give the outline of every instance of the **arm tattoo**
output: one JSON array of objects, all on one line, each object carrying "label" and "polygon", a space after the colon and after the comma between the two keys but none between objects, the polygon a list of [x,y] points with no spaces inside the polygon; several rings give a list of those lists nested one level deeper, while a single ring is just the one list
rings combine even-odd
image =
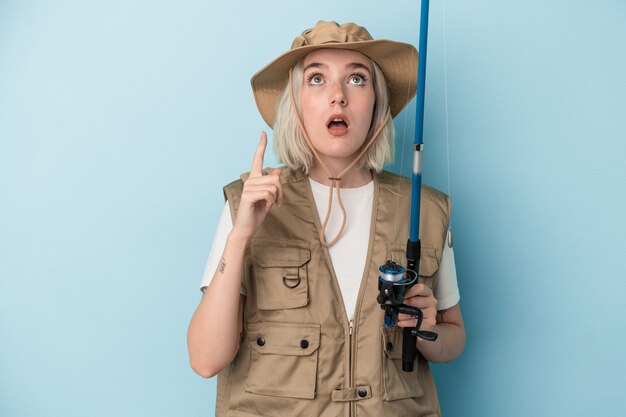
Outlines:
[{"label": "arm tattoo", "polygon": [[447,310],[448,309],[443,309],[445,310],[439,310],[437,311],[436,320],[437,323],[442,323],[444,320],[444,315]]},{"label": "arm tattoo", "polygon": [[220,263],[218,269],[220,273],[224,273],[226,265],[226,261],[224,257],[222,257],[220,261]]}]

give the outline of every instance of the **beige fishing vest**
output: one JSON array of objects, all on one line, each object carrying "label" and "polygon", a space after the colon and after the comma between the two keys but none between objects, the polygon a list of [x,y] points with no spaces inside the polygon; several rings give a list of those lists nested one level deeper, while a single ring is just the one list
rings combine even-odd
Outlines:
[{"label": "beige fishing vest", "polygon": [[[401,370],[402,332],[399,328],[388,329],[383,326],[383,312],[377,303],[379,266],[391,258],[404,265],[409,228],[411,191],[410,180],[390,173],[374,174],[374,205],[365,271],[355,271],[354,283],[361,282],[353,324],[349,321],[328,251],[319,243],[320,222],[308,179],[303,173],[284,169],[281,175],[284,203],[282,207],[274,206],[255,235],[246,251],[243,284],[247,290],[242,338],[237,356],[218,376],[216,417],[268,417],[305,416],[344,417],[441,416],[435,387],[428,363],[419,353],[414,373],[408,373]],[[448,197],[432,188],[422,187],[420,233],[422,249],[419,277],[431,288],[436,285],[433,275],[438,268],[448,227],[450,208]],[[243,182],[238,180],[223,188],[234,218],[238,209]]]}]

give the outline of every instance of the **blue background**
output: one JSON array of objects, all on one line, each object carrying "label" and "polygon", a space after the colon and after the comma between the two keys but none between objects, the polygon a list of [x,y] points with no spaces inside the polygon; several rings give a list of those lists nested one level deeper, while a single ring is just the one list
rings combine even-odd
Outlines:
[{"label": "blue background", "polygon": [[[213,416],[215,381],[196,376],[187,363],[186,328],[200,297],[198,287],[222,203],[221,186],[248,169],[263,123],[256,110],[248,82],[253,73],[289,47],[292,38],[320,19],[359,22],[376,37],[418,43],[419,1],[302,2],[94,1],[23,2],[2,0],[0,10],[0,417],[78,416]],[[424,181],[452,194],[457,267],[468,336],[466,351],[455,363],[435,366],[445,416],[626,416],[624,347],[626,343],[625,169],[626,139],[626,3],[619,1],[478,0],[431,2],[425,133]],[[396,119],[399,144],[412,142],[414,104]],[[409,172],[411,155],[399,151],[394,169]]]}]

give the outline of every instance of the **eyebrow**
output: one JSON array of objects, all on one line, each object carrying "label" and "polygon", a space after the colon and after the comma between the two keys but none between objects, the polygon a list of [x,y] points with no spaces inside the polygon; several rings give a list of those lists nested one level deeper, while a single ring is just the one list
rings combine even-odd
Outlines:
[{"label": "eyebrow", "polygon": [[367,66],[361,63],[356,62],[354,63],[349,64],[345,67],[352,69],[356,69],[358,68],[363,69],[369,72],[371,72],[371,69]]},{"label": "eyebrow", "polygon": [[[367,66],[361,63],[355,62],[346,65],[346,68],[351,69],[363,69],[365,70],[369,73],[371,73],[371,69]],[[327,68],[328,66],[327,64],[316,62],[312,62],[303,69],[303,72],[305,72],[311,68]]]}]

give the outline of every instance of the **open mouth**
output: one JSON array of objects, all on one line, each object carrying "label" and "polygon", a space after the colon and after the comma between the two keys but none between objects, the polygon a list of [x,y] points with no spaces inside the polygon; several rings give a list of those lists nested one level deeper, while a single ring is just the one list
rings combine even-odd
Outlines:
[{"label": "open mouth", "polygon": [[340,118],[333,118],[327,125],[328,129],[337,128],[344,128],[344,129],[348,127],[348,125],[344,119]]},{"label": "open mouth", "polygon": [[342,136],[347,134],[349,127],[350,123],[348,119],[345,115],[339,113],[331,116],[328,120],[326,125],[329,133],[334,136]]}]

